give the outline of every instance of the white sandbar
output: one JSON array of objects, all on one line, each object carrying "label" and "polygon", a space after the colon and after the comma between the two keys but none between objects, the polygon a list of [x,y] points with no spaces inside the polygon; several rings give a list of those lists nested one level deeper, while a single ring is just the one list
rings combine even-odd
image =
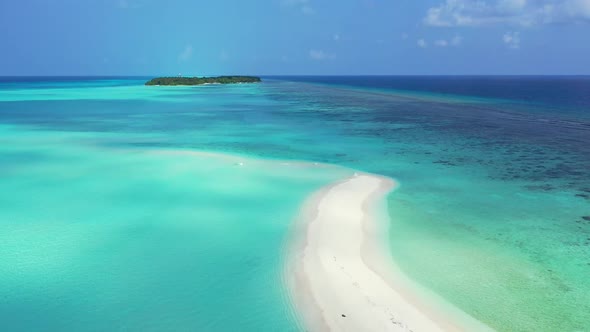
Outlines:
[{"label": "white sandbar", "polygon": [[418,300],[406,286],[400,273],[393,262],[384,245],[387,229],[380,226],[378,221],[380,202],[397,185],[392,179],[365,174],[356,174],[354,176],[324,188],[315,194],[305,205],[302,212],[302,221],[296,224],[296,238],[291,249],[287,278],[294,303],[302,317],[306,330],[317,331],[425,331],[489,330],[486,326],[474,320],[465,324],[457,324],[443,313],[437,311],[437,305]]}]

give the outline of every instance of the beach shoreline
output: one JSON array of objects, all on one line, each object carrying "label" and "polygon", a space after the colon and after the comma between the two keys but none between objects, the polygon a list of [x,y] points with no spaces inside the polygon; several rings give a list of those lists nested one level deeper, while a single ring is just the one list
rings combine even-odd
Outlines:
[{"label": "beach shoreline", "polygon": [[288,250],[285,278],[295,312],[304,330],[317,331],[453,331],[472,330],[483,331],[491,329],[458,309],[444,303],[442,299],[426,296],[424,290],[419,290],[395,265],[387,247],[388,224],[382,220],[386,217],[384,197],[398,186],[394,180],[376,175],[354,173],[355,175],[328,185],[311,195],[302,208],[299,219],[293,227],[293,235]]}]

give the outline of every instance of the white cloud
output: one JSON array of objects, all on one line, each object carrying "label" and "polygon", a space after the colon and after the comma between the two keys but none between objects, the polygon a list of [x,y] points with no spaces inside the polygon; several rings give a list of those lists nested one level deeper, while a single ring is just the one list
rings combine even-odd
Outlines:
[{"label": "white cloud", "polygon": [[[438,47],[440,47],[459,46],[462,42],[463,38],[461,36],[457,35],[450,39],[440,39],[436,40],[431,44]],[[428,46],[428,42],[424,39],[418,39],[417,41],[417,45],[422,48],[427,48]]]},{"label": "white cloud", "polygon": [[459,46],[462,42],[463,38],[459,35],[455,35],[453,38],[449,39],[440,39],[436,40],[433,44],[436,46],[441,47],[453,46],[454,47]]},{"label": "white cloud", "polygon": [[512,49],[516,49],[520,48],[520,36],[519,32],[508,32],[503,35],[503,41],[508,47]]},{"label": "white cloud", "polygon": [[423,21],[426,25],[442,27],[449,26],[475,26],[498,25],[530,26],[557,23],[573,23],[590,22],[590,0],[446,0],[441,5],[429,8]]},{"label": "white cloud", "polygon": [[316,12],[312,5],[310,0],[283,0],[282,3],[284,6],[289,7],[296,8],[306,15],[312,15],[316,13]]},{"label": "white cloud", "polygon": [[587,20],[590,20],[590,0],[570,0],[565,4],[566,10],[570,15],[574,15],[576,13]]},{"label": "white cloud", "polygon": [[319,60],[319,61],[323,60],[334,59],[336,55],[327,53],[322,50],[315,50],[313,49],[309,51],[309,57],[314,60]]},{"label": "white cloud", "polygon": [[447,44],[449,44],[447,40],[441,39],[443,40],[436,40],[434,43],[435,45],[441,47],[445,47],[449,45]]},{"label": "white cloud", "polygon": [[185,46],[184,50],[180,53],[178,57],[179,61],[187,61],[191,58],[193,53],[193,48],[191,44]]}]

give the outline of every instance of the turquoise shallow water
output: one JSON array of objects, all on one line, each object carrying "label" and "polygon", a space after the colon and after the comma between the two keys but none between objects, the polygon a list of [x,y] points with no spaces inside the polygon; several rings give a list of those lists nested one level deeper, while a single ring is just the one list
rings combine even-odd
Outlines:
[{"label": "turquoise shallow water", "polygon": [[90,136],[3,128],[0,153],[3,157],[0,200],[0,241],[2,245],[0,264],[0,318],[4,327],[12,331],[41,331],[170,330],[183,331],[206,330],[296,330],[298,326],[285,295],[281,273],[284,241],[299,204],[311,191],[350,172],[330,167],[285,165],[271,161],[258,161],[236,156],[244,165],[238,167],[235,160],[222,157],[191,155],[182,152],[107,149],[82,142]]},{"label": "turquoise shallow water", "polygon": [[[258,85],[190,87],[144,87],[139,79],[34,81],[0,83],[0,318],[16,330],[102,330],[106,329],[179,330],[299,330],[281,282],[282,251],[292,219],[305,196],[321,186],[349,174],[345,168],[286,165],[274,158],[324,162],[396,177],[403,186],[388,198],[392,222],[391,251],[403,270],[415,280],[482,321],[500,330],[563,331],[587,330],[590,323],[590,220],[590,126],[584,108],[567,104],[567,113],[554,112],[563,99],[556,98],[540,113],[538,103],[507,102],[512,96],[495,99],[420,94],[400,95],[386,89],[311,83],[270,80]],[[267,159],[265,163],[248,159],[241,168],[232,160],[160,152],[177,149],[216,151]]]}]

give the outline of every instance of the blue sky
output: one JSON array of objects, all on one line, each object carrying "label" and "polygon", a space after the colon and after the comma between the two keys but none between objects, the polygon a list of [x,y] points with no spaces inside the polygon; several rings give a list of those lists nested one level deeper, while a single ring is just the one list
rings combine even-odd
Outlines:
[{"label": "blue sky", "polygon": [[590,74],[590,0],[214,0],[0,0],[0,75],[166,75],[259,74]]}]

